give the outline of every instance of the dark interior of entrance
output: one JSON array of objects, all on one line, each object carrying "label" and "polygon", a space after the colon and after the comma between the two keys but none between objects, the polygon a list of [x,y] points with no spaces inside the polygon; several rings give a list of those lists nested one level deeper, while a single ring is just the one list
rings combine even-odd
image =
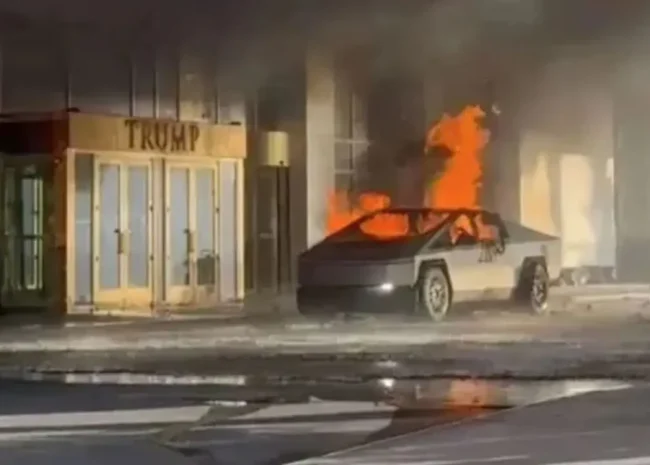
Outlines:
[{"label": "dark interior of entrance", "polygon": [[52,293],[52,278],[51,273],[54,256],[52,237],[54,233],[49,226],[49,219],[53,213],[53,182],[51,166],[46,157],[36,161],[34,156],[5,155],[2,165],[2,187],[1,192],[3,209],[2,222],[2,308],[7,309],[15,307],[39,309],[46,305]]}]

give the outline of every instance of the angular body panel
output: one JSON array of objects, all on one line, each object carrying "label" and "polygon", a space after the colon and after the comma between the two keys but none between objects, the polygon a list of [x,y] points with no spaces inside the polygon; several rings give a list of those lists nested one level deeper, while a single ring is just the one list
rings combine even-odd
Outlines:
[{"label": "angular body panel", "polygon": [[[372,214],[355,222],[306,251],[299,258],[298,274],[299,290],[298,305],[302,313],[312,313],[319,309],[328,312],[359,312],[384,313],[392,311],[413,312],[417,310],[420,277],[423,269],[432,266],[444,269],[450,282],[454,302],[476,302],[511,299],[522,279],[523,271],[531,262],[544,264],[551,279],[559,277],[561,254],[559,239],[514,223],[504,222],[495,214],[482,211],[414,209],[391,209]],[[404,220],[400,222],[372,222],[376,215],[398,216]],[[365,226],[370,224],[382,226],[375,229]]]}]

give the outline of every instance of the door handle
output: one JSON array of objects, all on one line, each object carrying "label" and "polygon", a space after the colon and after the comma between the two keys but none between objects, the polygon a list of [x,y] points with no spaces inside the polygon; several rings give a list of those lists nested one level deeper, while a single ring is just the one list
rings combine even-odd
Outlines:
[{"label": "door handle", "polygon": [[124,252],[124,239],[122,231],[116,228],[115,233],[117,236],[117,242],[118,254],[123,256]]},{"label": "door handle", "polygon": [[189,254],[191,254],[195,253],[196,247],[195,241],[196,237],[196,236],[195,232],[188,229],[187,231],[186,229],[187,241],[187,250]]},{"label": "door handle", "polygon": [[129,245],[129,232],[127,231],[116,231],[116,232],[118,236],[118,254],[123,255],[127,254],[128,253]]}]

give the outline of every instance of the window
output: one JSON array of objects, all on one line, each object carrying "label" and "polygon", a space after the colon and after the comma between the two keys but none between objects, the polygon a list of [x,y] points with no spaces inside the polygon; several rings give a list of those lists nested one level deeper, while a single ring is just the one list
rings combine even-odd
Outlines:
[{"label": "window", "polygon": [[343,72],[337,70],[335,78],[335,145],[334,149],[335,163],[335,177],[334,184],[337,192],[353,190],[355,186],[356,171],[360,159],[368,148],[366,124],[367,115],[365,98],[355,91]]},{"label": "window", "polygon": [[381,211],[370,214],[353,223],[336,234],[329,237],[328,241],[345,242],[359,242],[394,241],[409,242],[430,237],[445,224],[448,214],[425,209],[421,210],[402,210],[396,209],[388,211]]}]

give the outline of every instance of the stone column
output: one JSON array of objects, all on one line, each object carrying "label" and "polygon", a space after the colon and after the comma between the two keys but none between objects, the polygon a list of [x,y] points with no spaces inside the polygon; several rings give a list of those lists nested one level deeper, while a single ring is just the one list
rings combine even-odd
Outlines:
[{"label": "stone column", "polygon": [[[303,209],[306,213],[305,246],[309,247],[320,240],[325,236],[328,198],[334,187],[334,144],[335,122],[335,73],[331,54],[321,49],[309,48],[306,59],[306,81],[305,146],[303,166],[294,166],[294,170],[301,170],[304,174],[304,182],[303,189],[294,189],[294,202],[298,203],[302,197],[305,203]],[[304,197],[298,193],[307,192]]]}]

